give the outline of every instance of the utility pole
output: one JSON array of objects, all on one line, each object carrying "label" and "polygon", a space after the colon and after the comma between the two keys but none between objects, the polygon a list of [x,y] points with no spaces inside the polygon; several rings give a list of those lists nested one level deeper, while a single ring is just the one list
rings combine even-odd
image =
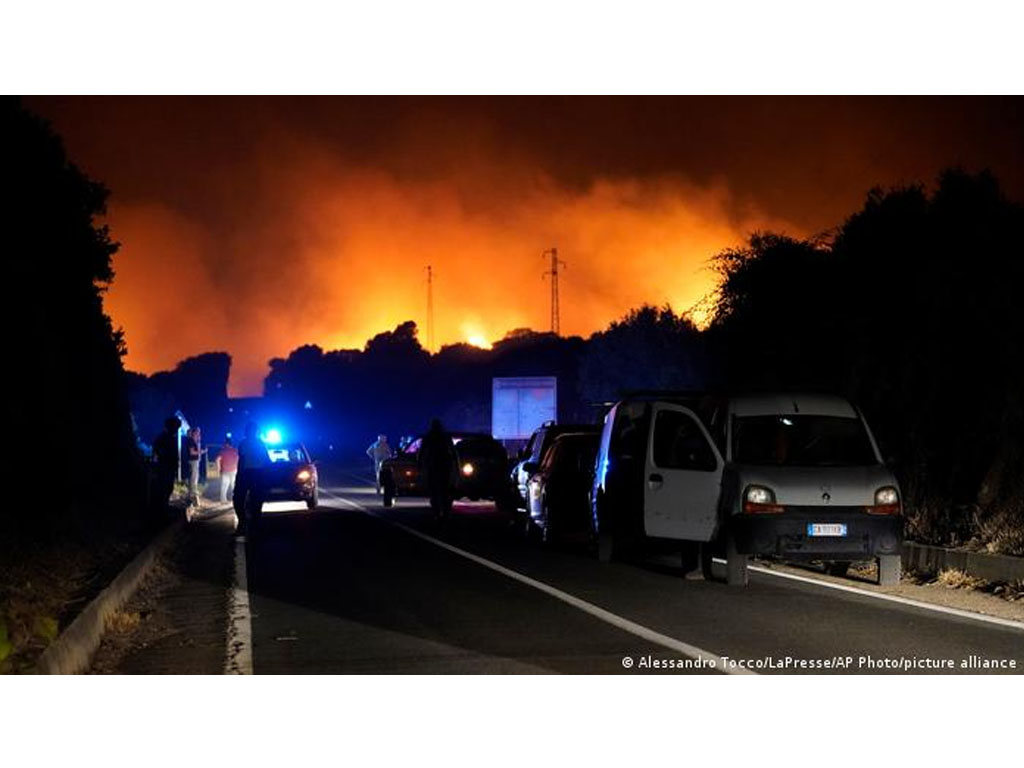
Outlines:
[{"label": "utility pole", "polygon": [[558,259],[558,251],[555,246],[543,252],[542,257],[546,257],[550,256],[551,261],[551,265],[549,270],[543,273],[542,277],[546,278],[549,274],[551,278],[551,332],[558,336],[560,332],[559,285],[558,287],[559,266],[567,267],[566,262]]},{"label": "utility pole", "polygon": [[433,278],[432,269],[432,265],[426,266],[427,278],[427,320],[426,324],[427,346],[428,352],[433,353],[434,349],[434,320],[433,299],[432,282]]}]

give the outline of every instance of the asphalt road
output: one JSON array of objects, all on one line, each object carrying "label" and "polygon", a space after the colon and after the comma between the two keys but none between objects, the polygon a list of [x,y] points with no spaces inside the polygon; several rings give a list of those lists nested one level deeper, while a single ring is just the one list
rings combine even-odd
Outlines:
[{"label": "asphalt road", "polygon": [[[1024,631],[1017,629],[754,573],[748,588],[731,588],[721,583],[685,579],[669,560],[654,558],[631,564],[603,564],[573,549],[547,550],[521,540],[487,504],[459,504],[445,530],[435,530],[423,499],[400,499],[394,509],[384,510],[372,489],[353,474],[324,484],[320,510],[267,511],[259,535],[247,540],[245,552],[251,625],[252,670],[256,673],[643,673],[736,671],[739,661],[763,673],[987,672],[976,660],[1016,661],[1015,673],[1024,670]],[[953,662],[953,669],[933,666]]]}]

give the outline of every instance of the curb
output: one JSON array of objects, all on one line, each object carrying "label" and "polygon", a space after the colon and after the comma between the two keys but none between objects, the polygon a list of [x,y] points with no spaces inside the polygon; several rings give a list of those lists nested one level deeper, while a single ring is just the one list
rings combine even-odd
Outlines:
[{"label": "curb", "polygon": [[902,559],[904,567],[918,571],[933,572],[949,569],[958,569],[972,576],[995,582],[1012,582],[1016,580],[1024,580],[1024,558],[1002,555],[970,552],[908,542],[904,542]]},{"label": "curb", "polygon": [[157,557],[168,547],[185,524],[184,519],[178,518],[169,525],[134,558],[102,592],[94,598],[76,618],[42,654],[37,663],[38,671],[43,674],[80,674],[87,669],[104,633],[107,619],[133,595],[156,561]]}]

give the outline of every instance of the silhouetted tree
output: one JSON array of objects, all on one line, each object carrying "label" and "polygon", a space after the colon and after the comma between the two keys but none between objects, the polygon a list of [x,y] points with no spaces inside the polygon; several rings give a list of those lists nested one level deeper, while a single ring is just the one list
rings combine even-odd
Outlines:
[{"label": "silhouetted tree", "polygon": [[593,334],[586,344],[580,377],[583,399],[592,402],[613,401],[629,390],[699,390],[708,387],[708,366],[698,328],[685,316],[675,314],[668,305],[662,308],[646,305],[630,311],[625,317],[610,324],[607,330]]},{"label": "silhouetted tree", "polygon": [[[111,258],[118,246],[96,219],[105,213],[107,189],[85,176],[67,157],[60,140],[45,122],[24,110],[17,99],[0,100],[0,151],[2,158],[4,261],[9,289],[3,303],[6,348],[4,416],[3,466],[15,479],[4,488],[17,496],[24,492],[42,499],[40,484],[25,481],[45,470],[46,504],[32,511],[34,516],[64,512],[64,521],[113,514],[122,507],[115,502],[140,487],[141,467],[135,448],[130,416],[122,386],[124,342],[103,311],[102,294],[113,278]],[[26,512],[11,503],[5,508],[17,516]]]}]

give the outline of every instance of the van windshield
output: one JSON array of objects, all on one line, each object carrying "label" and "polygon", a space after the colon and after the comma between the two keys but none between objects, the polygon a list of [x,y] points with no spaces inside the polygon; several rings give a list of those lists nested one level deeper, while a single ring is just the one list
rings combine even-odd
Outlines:
[{"label": "van windshield", "polygon": [[733,419],[732,447],[733,462],[752,465],[821,467],[832,466],[865,466],[877,464],[877,459],[863,423],[857,418],[810,415],[761,416],[737,417]]}]

